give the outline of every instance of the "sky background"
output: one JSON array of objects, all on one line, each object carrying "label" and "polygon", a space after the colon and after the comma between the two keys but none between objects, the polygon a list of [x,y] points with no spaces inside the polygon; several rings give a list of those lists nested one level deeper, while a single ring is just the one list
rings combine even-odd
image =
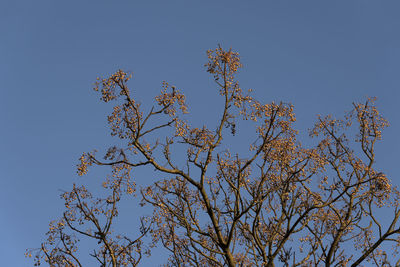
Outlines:
[{"label": "sky background", "polygon": [[[244,68],[240,71],[239,80],[242,88],[254,88],[254,96],[262,102],[281,101],[294,103],[297,119],[296,126],[303,135],[312,126],[317,114],[334,114],[340,116],[351,107],[352,101],[365,101],[367,96],[377,96],[377,107],[392,125],[383,134],[384,140],[378,146],[377,164],[396,185],[400,185],[397,169],[399,162],[400,143],[398,138],[400,130],[399,108],[400,22],[400,1],[306,1],[99,1],[6,1],[0,1],[0,146],[2,153],[0,164],[0,257],[4,266],[32,266],[32,261],[24,258],[24,249],[38,247],[45,237],[49,221],[60,217],[64,208],[59,196],[62,190],[70,190],[73,183],[84,183],[94,179],[93,174],[83,178],[77,176],[75,167],[82,152],[110,146],[117,141],[110,137],[105,118],[111,107],[100,102],[99,97],[92,89],[96,77],[111,74],[120,68],[133,72],[134,78],[130,84],[135,96],[146,106],[161,89],[161,82],[165,80],[181,89],[187,96],[191,120],[204,123],[218,113],[221,102],[210,75],[205,72],[206,50],[216,48],[218,44],[225,48],[231,47],[240,53]],[[105,174],[109,171],[102,169],[96,174]]]}]

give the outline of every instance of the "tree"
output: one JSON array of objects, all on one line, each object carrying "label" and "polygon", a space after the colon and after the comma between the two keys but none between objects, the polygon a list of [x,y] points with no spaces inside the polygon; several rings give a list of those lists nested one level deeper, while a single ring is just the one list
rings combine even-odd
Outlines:
[{"label": "tree", "polygon": [[[383,172],[375,169],[375,144],[382,138],[381,132],[389,123],[378,113],[372,97],[364,103],[353,103],[353,109],[341,120],[331,116],[319,117],[310,132],[316,146],[308,148],[301,144],[293,125],[295,118],[292,105],[283,103],[262,104],[240,88],[235,76],[241,65],[238,53],[220,48],[208,51],[207,70],[213,77],[222,99],[222,113],[217,119],[217,128],[193,127],[185,119],[187,111],[184,94],[164,81],[161,94],[155,97],[156,105],[146,112],[130,91],[127,84],[132,75],[120,70],[107,78],[99,78],[94,89],[100,92],[102,101],[117,103],[108,119],[112,135],[118,137],[124,145],[120,147],[111,146],[102,160],[93,152],[83,154],[78,165],[78,175],[86,175],[89,165],[109,166],[112,174],[101,184],[109,193],[107,197],[95,199],[84,186],[74,186],[72,191],[61,194],[67,208],[61,219],[50,224],[47,241],[36,251],[28,250],[27,254],[36,253],[36,263],[43,259],[52,266],[82,266],[77,256],[78,240],[75,235],[97,240],[98,246],[91,255],[103,266],[137,265],[143,255],[150,255],[152,246],[161,245],[170,252],[167,266],[274,266],[278,264],[286,266],[356,266],[367,261],[378,266],[399,266],[400,260],[386,250],[397,252],[400,242],[400,217],[399,193]],[[153,214],[142,218],[139,234],[132,238],[114,234],[112,225],[118,213],[118,205],[122,197],[140,199],[141,204],[151,207]],[[248,157],[230,151],[230,141],[234,140],[236,130],[245,125],[254,127],[256,136],[249,145]],[[155,169],[157,173],[151,185],[140,187],[140,197],[135,198],[136,184],[129,174],[141,167]],[[389,212],[383,220],[379,218],[378,209]]]}]

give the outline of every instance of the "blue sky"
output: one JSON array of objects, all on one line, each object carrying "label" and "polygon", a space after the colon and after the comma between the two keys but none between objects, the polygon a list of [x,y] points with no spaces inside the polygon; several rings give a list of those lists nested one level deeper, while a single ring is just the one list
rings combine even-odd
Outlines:
[{"label": "blue sky", "polygon": [[[165,80],[181,89],[187,95],[191,119],[204,123],[219,111],[219,100],[210,76],[205,72],[206,50],[216,48],[219,43],[226,48],[231,47],[240,53],[244,66],[239,75],[241,87],[254,89],[254,94],[261,102],[282,101],[294,103],[298,121],[296,125],[303,134],[312,126],[317,114],[341,114],[350,109],[352,101],[364,101],[367,96],[377,96],[379,109],[392,125],[384,133],[384,138],[377,150],[378,166],[399,186],[396,168],[398,161],[400,122],[399,115],[400,53],[400,2],[395,1],[174,1],[1,1],[0,6],[0,116],[1,123],[0,146],[3,153],[0,162],[1,171],[0,188],[0,234],[2,242],[0,252],[4,266],[31,266],[32,262],[23,257],[26,248],[39,246],[48,227],[48,222],[62,215],[63,203],[59,198],[60,190],[69,190],[74,182],[79,183],[94,179],[93,175],[83,179],[76,176],[75,166],[81,153],[97,148],[105,148],[117,141],[109,136],[106,119],[110,107],[101,103],[97,94],[91,90],[96,77],[109,74],[120,68],[134,72],[131,88],[145,106],[161,90],[161,82]],[[108,173],[104,168],[96,174]]]}]

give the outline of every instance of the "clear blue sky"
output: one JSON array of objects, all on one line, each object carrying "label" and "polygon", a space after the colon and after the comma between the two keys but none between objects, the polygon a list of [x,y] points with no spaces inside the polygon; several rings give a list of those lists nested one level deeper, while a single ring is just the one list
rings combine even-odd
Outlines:
[{"label": "clear blue sky", "polygon": [[109,137],[105,116],[111,107],[100,103],[99,98],[91,89],[97,76],[109,74],[120,68],[134,72],[134,78],[131,84],[135,94],[146,105],[160,89],[163,79],[186,92],[193,119],[202,122],[219,112],[217,93],[203,65],[206,61],[205,51],[216,47],[219,42],[224,47],[231,47],[240,53],[244,67],[240,75],[242,88],[253,88],[259,100],[265,102],[281,100],[294,103],[298,119],[297,128],[304,132],[312,126],[317,114],[333,113],[339,115],[351,108],[352,101],[363,101],[368,96],[378,96],[377,106],[392,125],[384,133],[384,140],[378,147],[378,166],[399,186],[398,170],[400,145],[399,93],[400,75],[400,1],[319,1],[136,1],[132,0],[106,1],[15,1],[0,2],[0,146],[2,153],[0,164],[1,171],[0,188],[0,257],[2,266],[32,266],[32,262],[22,256],[26,248],[39,246],[51,220],[59,217],[63,210],[58,190],[69,190],[73,182],[86,182],[97,177],[78,178],[74,169],[81,152],[112,145],[115,140]]}]

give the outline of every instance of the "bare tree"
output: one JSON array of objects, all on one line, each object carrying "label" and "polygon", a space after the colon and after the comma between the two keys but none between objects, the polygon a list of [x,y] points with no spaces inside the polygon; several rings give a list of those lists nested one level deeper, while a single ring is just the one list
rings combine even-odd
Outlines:
[{"label": "bare tree", "polygon": [[[106,79],[98,78],[95,89],[100,92],[103,102],[113,101],[117,103],[108,119],[112,135],[118,137],[126,145],[118,148],[114,146],[108,149],[103,161],[93,153],[83,153],[77,171],[82,176],[91,165],[111,166],[112,174],[102,185],[111,192],[109,198],[93,200],[91,194],[83,187],[76,187],[70,192],[63,194],[67,209],[62,218],[51,225],[47,240],[37,252],[37,263],[42,258],[52,266],[82,266],[75,254],[78,242],[74,235],[66,234],[67,229],[78,235],[98,240],[99,248],[92,253],[101,266],[136,265],[143,254],[149,254],[148,249],[160,243],[169,253],[168,266],[273,266],[277,264],[287,266],[357,266],[363,263],[384,266],[400,265],[400,260],[396,253],[399,245],[400,222],[399,193],[383,172],[375,169],[375,143],[381,139],[381,131],[389,124],[378,112],[371,97],[364,103],[353,103],[353,109],[342,119],[320,116],[309,134],[315,141],[315,147],[306,147],[297,140],[298,132],[294,128],[295,117],[292,105],[283,103],[262,104],[240,88],[235,76],[241,66],[238,53],[220,48],[208,51],[207,70],[213,77],[222,99],[220,115],[215,117],[217,124],[216,128],[194,127],[186,119],[187,108],[184,94],[164,81],[161,94],[155,97],[156,104],[146,112],[130,92],[127,83],[132,76],[120,70]],[[112,237],[111,227],[121,195],[128,195],[136,191],[129,172],[140,167],[150,167],[158,172],[150,186],[141,186],[141,204],[150,206],[153,212],[147,220],[143,219],[139,235],[134,240],[124,236]],[[244,157],[238,152],[231,151],[232,141],[237,142],[235,134],[240,128],[251,126],[255,128],[255,138],[249,144],[249,150]],[[381,209],[386,211],[384,219],[378,217]],[[81,225],[91,224],[90,228],[82,230]],[[144,235],[149,244],[143,246]]]}]

